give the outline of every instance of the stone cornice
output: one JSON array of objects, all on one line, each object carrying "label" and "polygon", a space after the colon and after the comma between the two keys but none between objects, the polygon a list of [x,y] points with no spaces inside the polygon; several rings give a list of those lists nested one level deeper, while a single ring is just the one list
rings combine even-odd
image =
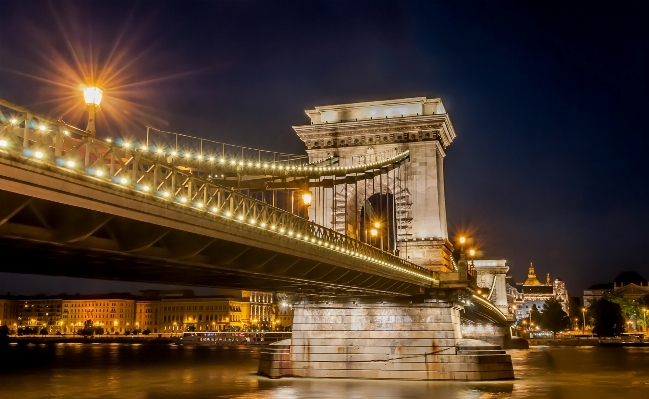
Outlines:
[{"label": "stone cornice", "polygon": [[308,149],[321,148],[330,148],[354,146],[362,146],[393,143],[403,143],[417,141],[436,140],[440,142],[444,148],[451,144],[455,137],[455,133],[448,114],[410,116],[330,123],[322,123],[292,127],[305,143]]}]

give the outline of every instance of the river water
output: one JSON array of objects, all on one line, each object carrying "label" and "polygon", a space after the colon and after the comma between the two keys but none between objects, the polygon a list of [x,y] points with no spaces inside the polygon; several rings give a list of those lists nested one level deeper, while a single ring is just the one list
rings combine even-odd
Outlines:
[{"label": "river water", "polygon": [[0,347],[0,398],[30,399],[35,398],[102,398],[166,399],[191,398],[286,399],[301,398],[441,398],[445,399],[502,398],[606,398],[649,399],[649,348],[599,348],[595,347],[541,348],[509,351],[513,358],[516,377],[514,381],[473,383],[453,382],[289,379],[271,380],[254,374],[257,368],[258,348],[244,347],[217,348],[146,344],[13,344]]}]

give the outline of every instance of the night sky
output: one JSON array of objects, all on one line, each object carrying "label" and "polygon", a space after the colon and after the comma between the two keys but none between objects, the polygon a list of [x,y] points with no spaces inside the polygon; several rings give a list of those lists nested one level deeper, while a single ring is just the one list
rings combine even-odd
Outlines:
[{"label": "night sky", "polygon": [[[0,1],[0,97],[83,127],[86,123],[78,85],[90,75],[107,80],[98,129],[101,137],[117,132],[141,137],[144,124],[242,145],[298,153],[305,149],[290,126],[309,123],[303,110],[319,105],[420,96],[441,97],[458,134],[445,159],[447,211],[451,238],[463,233],[473,236],[483,258],[506,258],[516,280],[523,281],[531,260],[543,282],[547,273],[565,279],[573,297],[592,284],[611,281],[621,271],[636,270],[648,278],[649,216],[648,202],[649,166],[647,162],[649,91],[649,10],[642,2],[447,2],[313,1],[277,2],[227,1],[53,2]],[[18,275],[0,274],[0,293],[25,294],[132,290],[146,285]]]}]

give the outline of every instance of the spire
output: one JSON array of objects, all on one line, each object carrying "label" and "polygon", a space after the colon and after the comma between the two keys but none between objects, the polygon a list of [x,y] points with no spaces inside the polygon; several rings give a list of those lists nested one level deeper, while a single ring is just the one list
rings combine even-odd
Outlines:
[{"label": "spire", "polygon": [[550,273],[547,273],[546,280],[546,285],[549,285],[547,286],[551,285]]}]

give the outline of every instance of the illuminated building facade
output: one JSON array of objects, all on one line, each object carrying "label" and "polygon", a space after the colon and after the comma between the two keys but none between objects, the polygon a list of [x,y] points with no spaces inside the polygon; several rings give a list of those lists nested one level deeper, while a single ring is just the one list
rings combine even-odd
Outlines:
[{"label": "illuminated building facade", "polygon": [[242,296],[244,300],[247,300],[250,309],[248,318],[245,321],[254,329],[271,329],[275,320],[273,301],[273,294],[269,292],[249,291],[242,291]]},{"label": "illuminated building facade", "polygon": [[541,283],[537,278],[534,266],[531,263],[528,272],[528,276],[525,282],[512,285],[509,278],[507,289],[508,302],[514,310],[517,320],[529,318],[531,309],[535,306],[541,312],[545,302],[551,299],[555,299],[561,304],[564,311],[569,314],[570,299],[566,287],[565,282],[559,278],[551,281],[549,272],[547,275],[545,284]]},{"label": "illuminated building facade", "polygon": [[83,328],[86,321],[90,321],[93,326],[104,328],[105,333],[121,334],[132,329],[135,313],[135,300],[131,299],[122,299],[118,297],[101,297],[97,296],[92,298],[66,299],[62,300],[63,309],[60,320],[63,327],[62,333],[74,333],[79,329]]},{"label": "illuminated building facade", "polygon": [[[47,327],[49,334],[72,334],[85,327],[87,322],[96,327],[102,327],[105,334],[123,334],[130,331],[137,330],[154,334],[173,334],[188,330],[203,331],[234,331],[256,329],[275,329],[277,308],[273,302],[273,293],[265,292],[231,290],[233,295],[194,297],[192,291],[143,291],[147,296],[124,294],[113,294],[89,296],[66,296],[59,298],[46,297],[40,298],[0,299],[0,325],[16,326],[10,329],[25,327]],[[292,326],[292,319],[284,308],[283,312],[284,326]]]},{"label": "illuminated building facade", "polygon": [[156,320],[157,324],[146,325],[151,331],[166,334],[172,334],[192,329],[196,331],[227,331],[247,329],[248,325],[244,321],[249,316],[249,303],[230,297],[189,297],[154,302],[150,302],[150,307],[143,301],[139,301],[138,315],[141,324],[147,322],[146,317],[140,319],[140,315],[147,316],[146,310],[149,310],[150,320]]},{"label": "illuminated building facade", "polygon": [[15,300],[5,299],[0,298],[0,326],[7,326],[11,330],[16,330],[18,321],[18,312],[17,303]]}]

